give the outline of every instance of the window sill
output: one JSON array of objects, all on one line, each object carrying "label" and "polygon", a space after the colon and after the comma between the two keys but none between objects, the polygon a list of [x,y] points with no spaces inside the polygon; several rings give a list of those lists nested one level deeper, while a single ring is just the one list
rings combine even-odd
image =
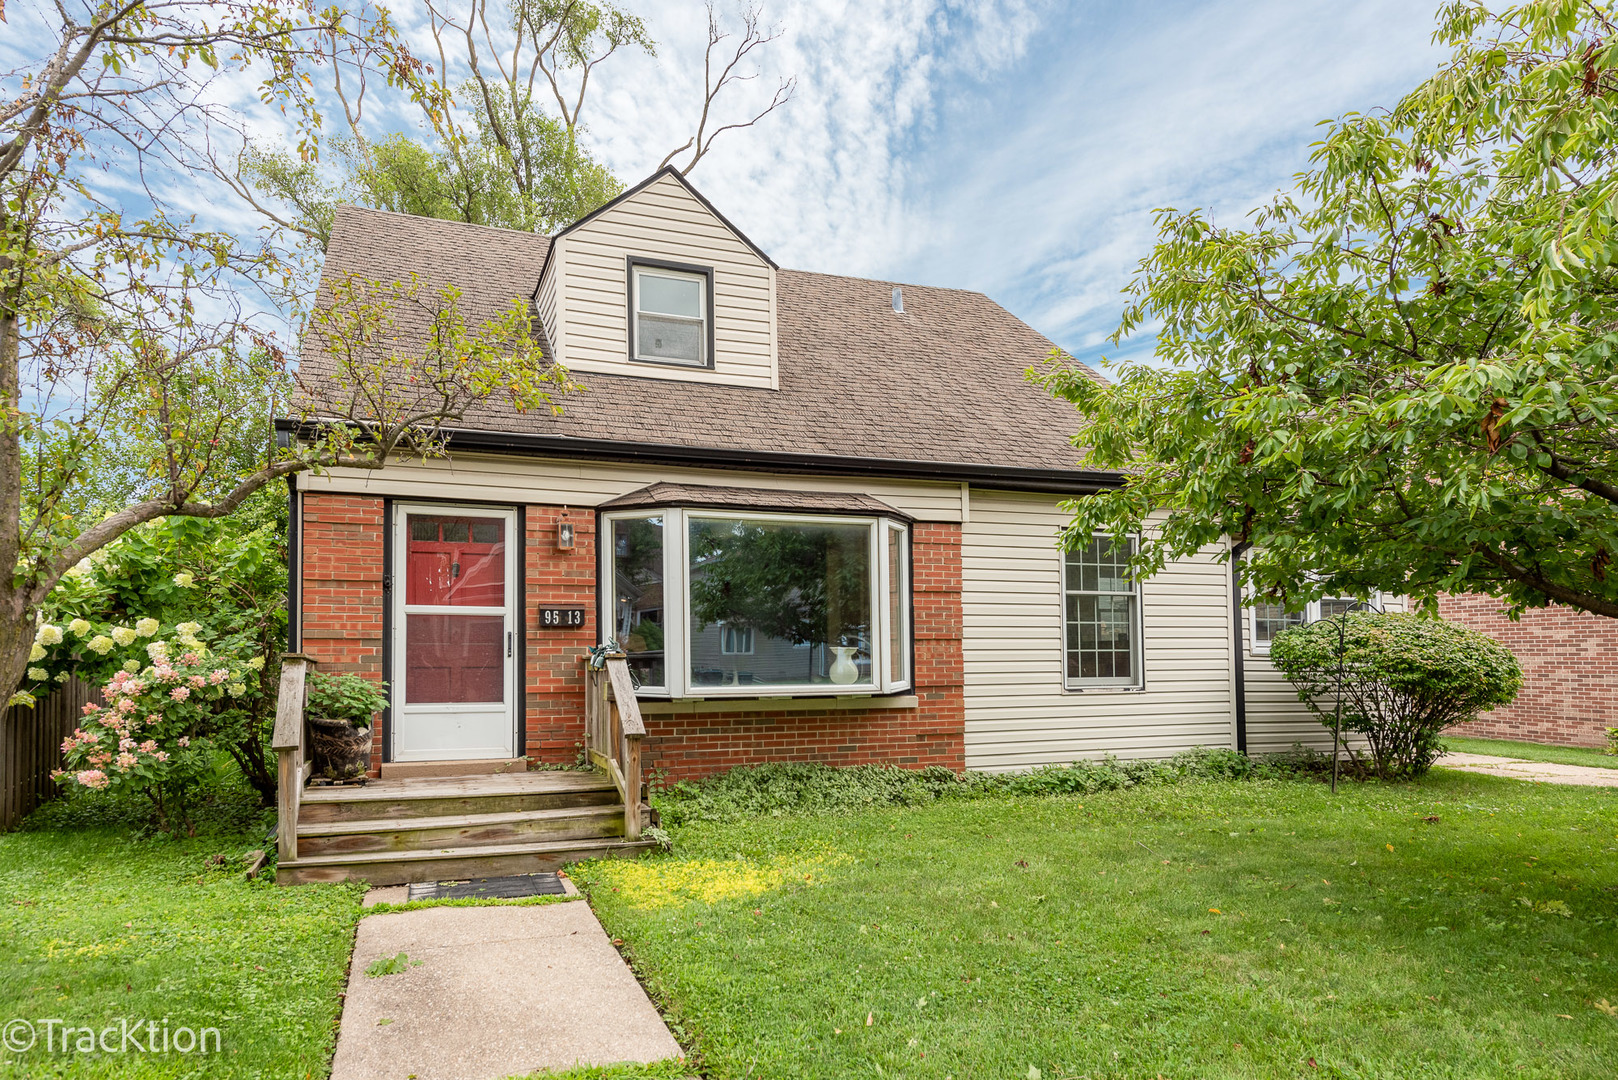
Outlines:
[{"label": "window sill", "polygon": [[1107,694],[1130,693],[1141,693],[1145,691],[1145,686],[1064,686],[1065,692],[1075,694]]},{"label": "window sill", "polygon": [[919,707],[919,698],[913,694],[874,695],[867,694],[855,696],[785,697],[653,699],[639,700],[640,712],[650,715],[671,715],[702,713],[727,713],[769,711],[797,712],[837,710],[915,709]]}]

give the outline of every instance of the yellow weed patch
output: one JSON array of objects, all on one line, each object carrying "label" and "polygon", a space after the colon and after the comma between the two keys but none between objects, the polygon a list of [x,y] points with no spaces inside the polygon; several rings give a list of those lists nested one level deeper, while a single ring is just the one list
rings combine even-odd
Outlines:
[{"label": "yellow weed patch", "polygon": [[827,868],[852,861],[848,856],[829,854],[809,858],[780,856],[761,863],[744,859],[626,860],[607,864],[604,876],[632,906],[647,909],[697,902],[711,904],[733,899],[759,896],[792,883],[825,884]]}]

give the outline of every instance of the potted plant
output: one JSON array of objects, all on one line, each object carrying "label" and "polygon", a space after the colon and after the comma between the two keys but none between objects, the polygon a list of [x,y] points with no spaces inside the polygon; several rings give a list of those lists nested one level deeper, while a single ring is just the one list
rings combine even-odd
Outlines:
[{"label": "potted plant", "polygon": [[371,726],[375,715],[387,706],[386,684],[369,680],[357,675],[333,675],[311,674],[307,686],[306,709],[313,774],[335,780],[363,778],[369,771],[372,740]]}]

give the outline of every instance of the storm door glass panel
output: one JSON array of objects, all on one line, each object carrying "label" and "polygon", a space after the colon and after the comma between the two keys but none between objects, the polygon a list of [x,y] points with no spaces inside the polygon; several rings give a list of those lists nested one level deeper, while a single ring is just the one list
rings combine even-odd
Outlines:
[{"label": "storm door glass panel", "polygon": [[505,603],[505,521],[493,518],[409,514],[406,559],[406,605],[441,606],[502,607]]},{"label": "storm door glass panel", "polygon": [[[719,686],[818,686],[832,693],[839,686],[870,686],[873,682],[874,584],[871,524],[757,519],[704,518],[689,516],[689,656],[691,689]],[[726,652],[727,634],[731,643],[748,642],[751,652]]]},{"label": "storm door glass panel", "polygon": [[506,522],[501,518],[455,515],[408,514],[406,523],[405,598],[406,607],[451,609],[443,612],[415,612],[405,615],[405,699],[410,703],[498,703],[505,700],[506,627],[504,614],[457,612],[452,609],[501,609],[506,606]]},{"label": "storm door glass panel", "polygon": [[505,617],[440,614],[408,614],[406,630],[406,692],[409,703],[498,703],[504,701]]},{"label": "storm door glass panel", "polygon": [[886,529],[887,588],[888,630],[887,653],[888,677],[891,683],[900,683],[907,680],[909,604],[907,600],[906,578],[908,567],[906,530],[889,525]]},{"label": "storm door glass panel", "polygon": [[629,667],[644,688],[666,687],[665,644],[665,619],[664,520],[660,515],[638,518],[612,519],[611,524],[613,598],[611,632],[627,654]]},{"label": "storm door glass panel", "polygon": [[1066,678],[1071,686],[1133,686],[1139,683],[1138,643],[1136,639],[1139,597],[1128,571],[1128,561],[1133,551],[1132,539],[1116,543],[1109,536],[1094,537],[1085,547],[1065,554]]}]

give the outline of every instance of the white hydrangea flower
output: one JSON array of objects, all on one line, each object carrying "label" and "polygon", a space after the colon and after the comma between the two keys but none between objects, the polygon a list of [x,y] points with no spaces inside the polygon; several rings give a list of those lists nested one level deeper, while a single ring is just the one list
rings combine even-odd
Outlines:
[{"label": "white hydrangea flower", "polygon": [[37,640],[46,645],[52,645],[59,644],[63,639],[63,632],[60,627],[52,624],[44,624],[38,630],[36,636]]},{"label": "white hydrangea flower", "polygon": [[89,621],[82,618],[74,618],[68,625],[68,629],[77,636],[81,637],[90,632],[94,628]]},{"label": "white hydrangea flower", "polygon": [[135,630],[138,635],[144,637],[150,637],[154,635],[160,627],[159,621],[154,618],[149,617],[138,620],[135,626]]},{"label": "white hydrangea flower", "polygon": [[92,569],[93,565],[89,558],[83,558],[65,572],[65,576],[77,577],[82,576],[87,573]]},{"label": "white hydrangea flower", "polygon": [[87,648],[99,655],[105,655],[111,650],[114,645],[113,639],[106,635],[97,635],[87,643]]},{"label": "white hydrangea flower", "polygon": [[227,690],[231,697],[238,697],[245,693],[246,687],[244,683],[240,682],[235,682],[228,684]]},{"label": "white hydrangea flower", "polygon": [[136,640],[137,634],[135,630],[124,626],[116,626],[110,631],[112,639],[120,646],[128,646]]},{"label": "white hydrangea flower", "polygon": [[123,666],[123,670],[132,674],[139,672],[142,666],[138,660],[131,659],[125,662]]},{"label": "white hydrangea flower", "polygon": [[29,656],[30,662],[36,662],[45,658],[46,654],[46,650],[43,645],[36,641],[32,647]]},{"label": "white hydrangea flower", "polygon": [[27,671],[27,675],[29,679],[37,682],[46,681],[49,677],[49,673],[46,669],[38,667],[29,667]]},{"label": "white hydrangea flower", "polygon": [[65,683],[69,677],[70,673],[64,670],[57,673],[55,677],[54,681],[58,683]]},{"label": "white hydrangea flower", "polygon": [[194,577],[192,573],[188,571],[183,571],[176,574],[173,579],[174,584],[182,588],[191,588],[194,584]]},{"label": "white hydrangea flower", "polygon": [[246,662],[246,666],[252,670],[257,671],[262,670],[265,665],[266,659],[264,656],[254,656]]},{"label": "white hydrangea flower", "polygon": [[167,658],[168,645],[165,641],[160,640],[149,643],[146,649],[150,658],[155,661],[162,660]]},{"label": "white hydrangea flower", "polygon": [[193,621],[190,621],[179,624],[176,629],[180,634],[189,637],[197,634],[202,628],[200,623]]},{"label": "white hydrangea flower", "polygon": [[17,691],[10,699],[8,704],[11,706],[24,706],[32,708],[36,703],[36,698],[31,694],[25,691]]}]

